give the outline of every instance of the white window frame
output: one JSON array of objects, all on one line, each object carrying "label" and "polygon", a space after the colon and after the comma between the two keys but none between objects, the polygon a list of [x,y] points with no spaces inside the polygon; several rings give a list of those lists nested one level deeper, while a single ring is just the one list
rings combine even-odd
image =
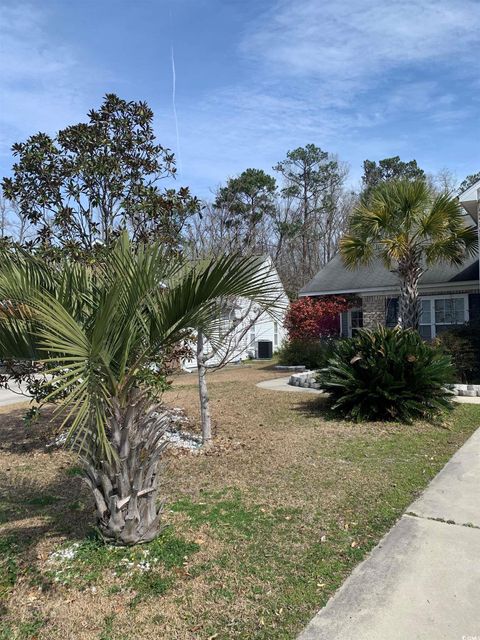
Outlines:
[{"label": "white window frame", "polygon": [[435,316],[435,300],[457,299],[464,298],[464,319],[463,324],[469,322],[469,298],[468,294],[443,294],[445,295],[420,296],[420,301],[426,300],[430,301],[430,323],[422,323],[420,320],[420,326],[431,326],[431,339],[435,338],[437,334],[436,329],[436,324],[448,325],[455,327],[460,325],[456,323],[437,323]]},{"label": "white window frame", "polygon": [[[346,311],[339,314],[340,328],[340,337],[342,334],[342,318],[343,314],[347,314],[347,321],[348,337],[352,337],[352,312],[356,312],[358,311],[362,312],[362,328],[363,326],[363,307],[355,307],[357,308],[350,309]],[[355,327],[356,329],[361,327]]]},{"label": "white window frame", "polygon": [[274,347],[278,347],[278,323],[279,322],[275,321],[273,323],[273,345]]}]

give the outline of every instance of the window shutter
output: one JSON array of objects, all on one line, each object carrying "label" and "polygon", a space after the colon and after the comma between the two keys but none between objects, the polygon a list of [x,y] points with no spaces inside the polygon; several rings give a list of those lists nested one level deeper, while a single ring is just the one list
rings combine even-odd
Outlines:
[{"label": "window shutter", "polygon": [[348,312],[342,312],[341,315],[341,336],[344,337],[348,337],[349,333],[348,328]]},{"label": "window shutter", "polygon": [[398,321],[399,307],[399,298],[386,298],[386,327],[392,327],[396,326]]}]

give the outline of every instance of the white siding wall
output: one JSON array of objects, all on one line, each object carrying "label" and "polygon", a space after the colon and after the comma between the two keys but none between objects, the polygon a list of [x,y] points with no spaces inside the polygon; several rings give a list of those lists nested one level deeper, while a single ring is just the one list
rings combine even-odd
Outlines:
[{"label": "white siding wall", "polygon": [[[283,313],[280,318],[272,318],[269,314],[265,313],[257,319],[255,323],[245,332],[246,327],[249,323],[248,320],[238,326],[238,330],[237,335],[245,333],[228,357],[228,362],[237,362],[251,358],[258,358],[258,341],[271,341],[273,352],[277,352],[286,336],[286,332],[283,326]],[[207,340],[205,346],[205,351],[207,355],[212,354],[207,363],[210,366],[218,365],[222,359],[224,354],[220,349],[215,355]],[[188,369],[192,369],[196,368],[196,359],[195,357],[182,363],[183,368]]]},{"label": "white siding wall", "polygon": [[253,345],[249,338],[248,341],[248,350],[252,357],[258,357],[258,341],[271,341],[274,354],[280,347],[286,336],[286,332],[283,326],[283,315],[281,320],[274,319],[266,314],[263,315],[257,321],[254,326],[255,336],[255,341]]},{"label": "white siding wall", "polygon": [[[280,311],[275,312],[275,318],[266,313],[258,317],[251,329],[247,328],[251,321],[259,313],[252,309],[250,316],[238,325],[234,341],[238,343],[237,347],[229,354],[228,361],[235,362],[258,357],[258,341],[271,341],[273,353],[277,351],[286,337],[286,332],[283,326],[284,317],[288,303],[288,298],[277,275],[279,294],[279,305]],[[217,365],[223,358],[222,349],[215,355],[207,341],[205,348],[208,357],[209,351],[212,355],[207,363],[210,367]],[[239,316],[243,317],[248,310],[251,303],[247,300],[241,299],[237,302]],[[196,357],[182,363],[184,369],[196,369]],[[244,334],[240,341],[237,337]],[[269,261],[270,267],[273,268],[270,259]],[[236,314],[231,314],[232,318]]]}]

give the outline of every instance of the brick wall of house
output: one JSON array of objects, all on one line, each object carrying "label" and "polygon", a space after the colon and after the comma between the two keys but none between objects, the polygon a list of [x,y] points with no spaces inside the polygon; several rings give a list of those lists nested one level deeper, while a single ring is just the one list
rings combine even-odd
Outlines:
[{"label": "brick wall of house", "polygon": [[364,296],[362,298],[363,320],[363,324],[364,328],[372,329],[380,325],[385,325],[386,296]]},{"label": "brick wall of house", "polygon": [[[380,324],[385,326],[386,320],[387,305],[395,299],[390,296],[375,295],[377,296],[366,296],[362,297],[363,320],[363,327],[373,329]],[[475,322],[480,322],[480,293],[471,293],[467,290],[463,290],[459,289],[454,291],[449,290],[441,291],[422,291],[420,295],[448,296],[454,294],[469,293],[469,313],[470,321]],[[394,326],[395,322],[388,326]]]}]

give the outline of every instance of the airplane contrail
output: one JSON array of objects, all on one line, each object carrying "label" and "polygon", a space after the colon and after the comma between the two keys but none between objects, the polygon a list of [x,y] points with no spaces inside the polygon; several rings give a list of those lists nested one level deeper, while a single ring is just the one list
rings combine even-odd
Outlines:
[{"label": "airplane contrail", "polygon": [[176,106],[176,75],[175,62],[173,42],[172,41],[171,48],[171,54],[172,76],[172,100],[174,119],[175,123],[176,137],[176,151],[178,168],[178,172],[181,178],[182,170],[182,166],[180,146],[180,139],[178,121]]}]

